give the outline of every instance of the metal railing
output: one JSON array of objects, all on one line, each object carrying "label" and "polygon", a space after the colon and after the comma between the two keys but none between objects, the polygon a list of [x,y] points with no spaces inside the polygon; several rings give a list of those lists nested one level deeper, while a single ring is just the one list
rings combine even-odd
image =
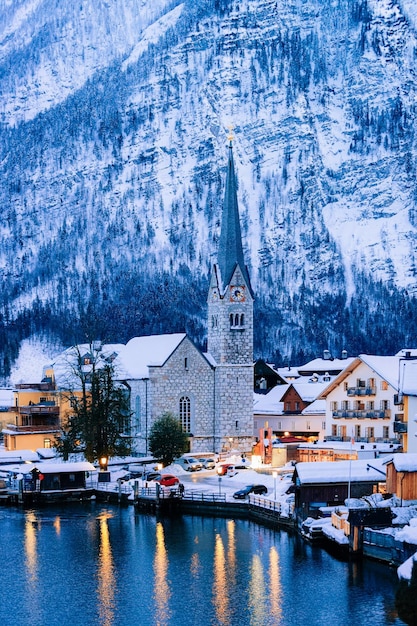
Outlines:
[{"label": "metal railing", "polygon": [[191,501],[210,502],[226,502],[226,494],[222,493],[218,494],[213,492],[197,492],[191,491],[193,492],[185,492],[183,495],[183,500]]}]

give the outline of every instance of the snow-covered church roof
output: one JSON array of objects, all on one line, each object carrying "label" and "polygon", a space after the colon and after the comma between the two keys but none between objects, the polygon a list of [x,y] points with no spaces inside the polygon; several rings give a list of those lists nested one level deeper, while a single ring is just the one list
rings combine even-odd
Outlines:
[{"label": "snow-covered church roof", "polygon": [[117,361],[117,372],[118,378],[137,379],[147,378],[149,375],[149,366],[162,366],[185,338],[185,333],[154,335],[132,338],[120,352]]}]

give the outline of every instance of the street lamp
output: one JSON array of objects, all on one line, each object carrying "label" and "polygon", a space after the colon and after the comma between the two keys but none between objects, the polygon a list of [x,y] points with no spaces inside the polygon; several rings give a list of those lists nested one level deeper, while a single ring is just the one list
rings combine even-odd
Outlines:
[{"label": "street lamp", "polygon": [[278,475],[276,471],[273,471],[272,473],[274,481],[274,501],[276,501],[276,491],[277,475]]},{"label": "street lamp", "polygon": [[107,471],[108,457],[103,455],[99,460],[100,470],[103,471]]}]

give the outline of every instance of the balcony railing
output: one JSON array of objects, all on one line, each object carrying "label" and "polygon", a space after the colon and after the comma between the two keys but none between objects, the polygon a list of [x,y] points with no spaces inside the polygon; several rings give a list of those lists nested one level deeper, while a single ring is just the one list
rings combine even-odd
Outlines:
[{"label": "balcony railing", "polygon": [[41,432],[55,432],[59,430],[59,426],[58,422],[53,424],[31,425],[20,425],[20,426],[13,424],[7,424],[6,429],[18,433]]},{"label": "balcony railing", "polygon": [[406,423],[399,421],[394,421],[393,425],[393,429],[395,433],[399,433],[403,434],[407,433],[408,426],[407,423]]},{"label": "balcony railing", "polygon": [[350,396],[369,396],[376,395],[376,387],[372,386],[368,386],[366,387],[351,387],[347,389],[347,395]]},{"label": "balcony railing", "polygon": [[333,418],[362,419],[389,419],[391,416],[391,410],[387,409],[383,410],[337,410],[332,412]]},{"label": "balcony railing", "polygon": [[48,405],[43,404],[39,405],[35,405],[23,406],[19,407],[20,414],[27,415],[50,415],[55,416],[59,415],[59,410],[60,412],[59,406],[55,405]]}]

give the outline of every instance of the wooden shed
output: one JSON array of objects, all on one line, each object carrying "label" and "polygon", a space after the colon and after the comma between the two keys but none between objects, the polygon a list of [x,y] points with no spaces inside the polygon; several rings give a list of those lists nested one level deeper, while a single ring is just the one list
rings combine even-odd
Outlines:
[{"label": "wooden shed", "polygon": [[320,508],[342,505],[347,498],[359,498],[379,491],[380,482],[385,484],[384,465],[380,460],[374,460],[371,467],[366,460],[352,460],[354,461],[296,463],[293,479],[295,483],[295,511],[299,524],[308,516],[317,517]]},{"label": "wooden shed", "polygon": [[391,458],[385,461],[386,469],[386,482],[387,492],[395,495],[401,500],[401,504],[405,501],[417,500],[417,454],[409,453],[397,453]]}]

